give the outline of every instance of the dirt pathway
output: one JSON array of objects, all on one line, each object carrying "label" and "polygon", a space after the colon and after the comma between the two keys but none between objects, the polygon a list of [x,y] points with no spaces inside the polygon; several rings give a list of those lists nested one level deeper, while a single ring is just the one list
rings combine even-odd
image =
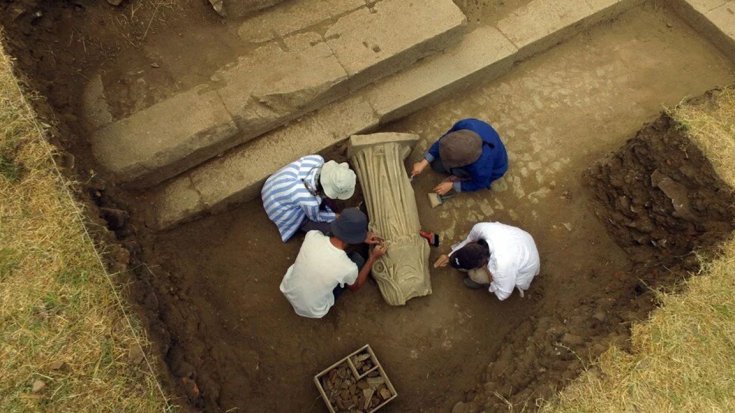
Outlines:
[{"label": "dirt pathway", "polygon": [[631,284],[618,281],[630,268],[624,254],[609,238],[588,205],[590,196],[580,183],[581,170],[631,137],[642,124],[655,118],[663,105],[673,105],[686,96],[697,95],[714,86],[735,80],[732,64],[674,16],[663,10],[646,8],[628,13],[615,23],[598,28],[515,68],[509,75],[389,126],[386,130],[418,132],[424,139],[421,150],[460,117],[479,117],[495,124],[510,151],[511,167],[506,177],[490,192],[455,198],[442,208],[431,210],[423,195],[440,177],[423,175],[416,186],[423,225],[443,234],[442,252],[480,220],[497,220],[523,227],[534,235],[542,255],[542,273],[524,300],[515,295],[502,304],[484,292],[464,289],[459,275],[447,270],[433,272],[433,296],[412,300],[405,308],[391,308],[384,304],[373,282],[356,294],[347,293],[323,320],[307,320],[296,316],[278,290],[281,277],[298,252],[300,238],[283,245],[258,202],[168,232],[146,242],[146,259],[158,276],[159,304],[176,340],[168,359],[175,375],[195,375],[209,410],[270,411],[323,411],[321,402],[310,378],[321,369],[367,342],[373,346],[400,394],[387,411],[447,411],[482,379],[482,373],[502,348],[523,344],[504,340],[525,321],[551,315],[573,320],[578,303],[588,294],[607,288],[609,301],[628,299]]}]

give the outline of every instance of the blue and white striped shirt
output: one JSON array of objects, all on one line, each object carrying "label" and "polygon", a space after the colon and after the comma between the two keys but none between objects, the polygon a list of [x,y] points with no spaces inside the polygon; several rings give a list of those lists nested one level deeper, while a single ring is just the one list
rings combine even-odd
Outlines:
[{"label": "blue and white striped shirt", "polygon": [[319,210],[322,200],[320,196],[316,195],[317,181],[324,159],[318,155],[309,155],[287,165],[276,172],[267,179],[261,192],[264,207],[268,216],[277,226],[283,242],[288,241],[298,230],[305,218],[317,222],[332,222],[337,216],[327,206],[325,210]]}]

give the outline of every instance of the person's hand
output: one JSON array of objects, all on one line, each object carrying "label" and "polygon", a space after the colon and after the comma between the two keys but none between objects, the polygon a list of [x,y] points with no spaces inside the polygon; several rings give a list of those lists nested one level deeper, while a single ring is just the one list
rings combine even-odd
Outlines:
[{"label": "person's hand", "polygon": [[453,183],[449,181],[445,181],[437,185],[433,190],[436,193],[441,196],[446,194],[451,190],[453,189]]},{"label": "person's hand", "polygon": [[386,254],[387,252],[387,247],[383,244],[377,244],[372,250],[370,254],[371,254],[371,258],[376,259]]},{"label": "person's hand", "polygon": [[446,267],[449,263],[449,256],[445,254],[443,254],[435,261],[434,265],[434,268],[441,268]]},{"label": "person's hand", "polygon": [[414,163],[411,174],[411,178],[417,176],[422,173],[425,168],[429,165],[429,162],[425,159],[421,160],[421,161]]},{"label": "person's hand", "polygon": [[383,241],[383,239],[376,235],[373,231],[368,232],[368,233],[364,242],[367,244],[372,245],[376,245]]}]

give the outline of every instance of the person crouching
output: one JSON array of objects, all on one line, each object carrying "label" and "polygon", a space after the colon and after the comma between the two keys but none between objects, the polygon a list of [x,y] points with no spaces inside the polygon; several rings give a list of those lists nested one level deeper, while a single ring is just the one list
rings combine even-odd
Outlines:
[{"label": "person crouching", "polygon": [[[280,285],[280,290],[288,300],[298,315],[310,318],[322,318],[334,304],[336,299],[348,288],[353,291],[359,290],[367,279],[376,260],[387,252],[386,247],[380,243],[380,238],[368,230],[368,220],[366,215],[357,208],[348,208],[330,225],[332,236],[328,236],[317,230],[308,231],[294,264],[289,267]],[[373,246],[367,261],[357,252],[346,253],[347,246],[365,243]]]},{"label": "person crouching", "polygon": [[487,287],[489,292],[494,293],[499,300],[506,300],[517,288],[522,298],[534,278],[540,272],[540,258],[534,240],[530,234],[519,228],[497,222],[477,223],[466,239],[453,247],[449,255],[441,255],[434,264],[435,269],[450,265],[454,268],[468,273],[468,277],[464,278],[464,284],[469,288],[478,288]]}]

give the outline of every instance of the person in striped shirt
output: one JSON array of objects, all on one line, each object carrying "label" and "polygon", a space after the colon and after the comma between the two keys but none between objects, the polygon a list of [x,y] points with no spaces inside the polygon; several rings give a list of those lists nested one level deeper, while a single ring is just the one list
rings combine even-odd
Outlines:
[{"label": "person in striped shirt", "polygon": [[336,212],[326,204],[332,199],[347,200],[353,195],[356,183],[356,176],[346,163],[338,163],[332,160],[327,162],[320,155],[307,155],[289,164],[277,171],[266,180],[261,192],[264,208],[269,218],[277,227],[284,243],[300,230],[306,232],[317,229],[324,233],[329,232],[329,224],[336,219]]}]

